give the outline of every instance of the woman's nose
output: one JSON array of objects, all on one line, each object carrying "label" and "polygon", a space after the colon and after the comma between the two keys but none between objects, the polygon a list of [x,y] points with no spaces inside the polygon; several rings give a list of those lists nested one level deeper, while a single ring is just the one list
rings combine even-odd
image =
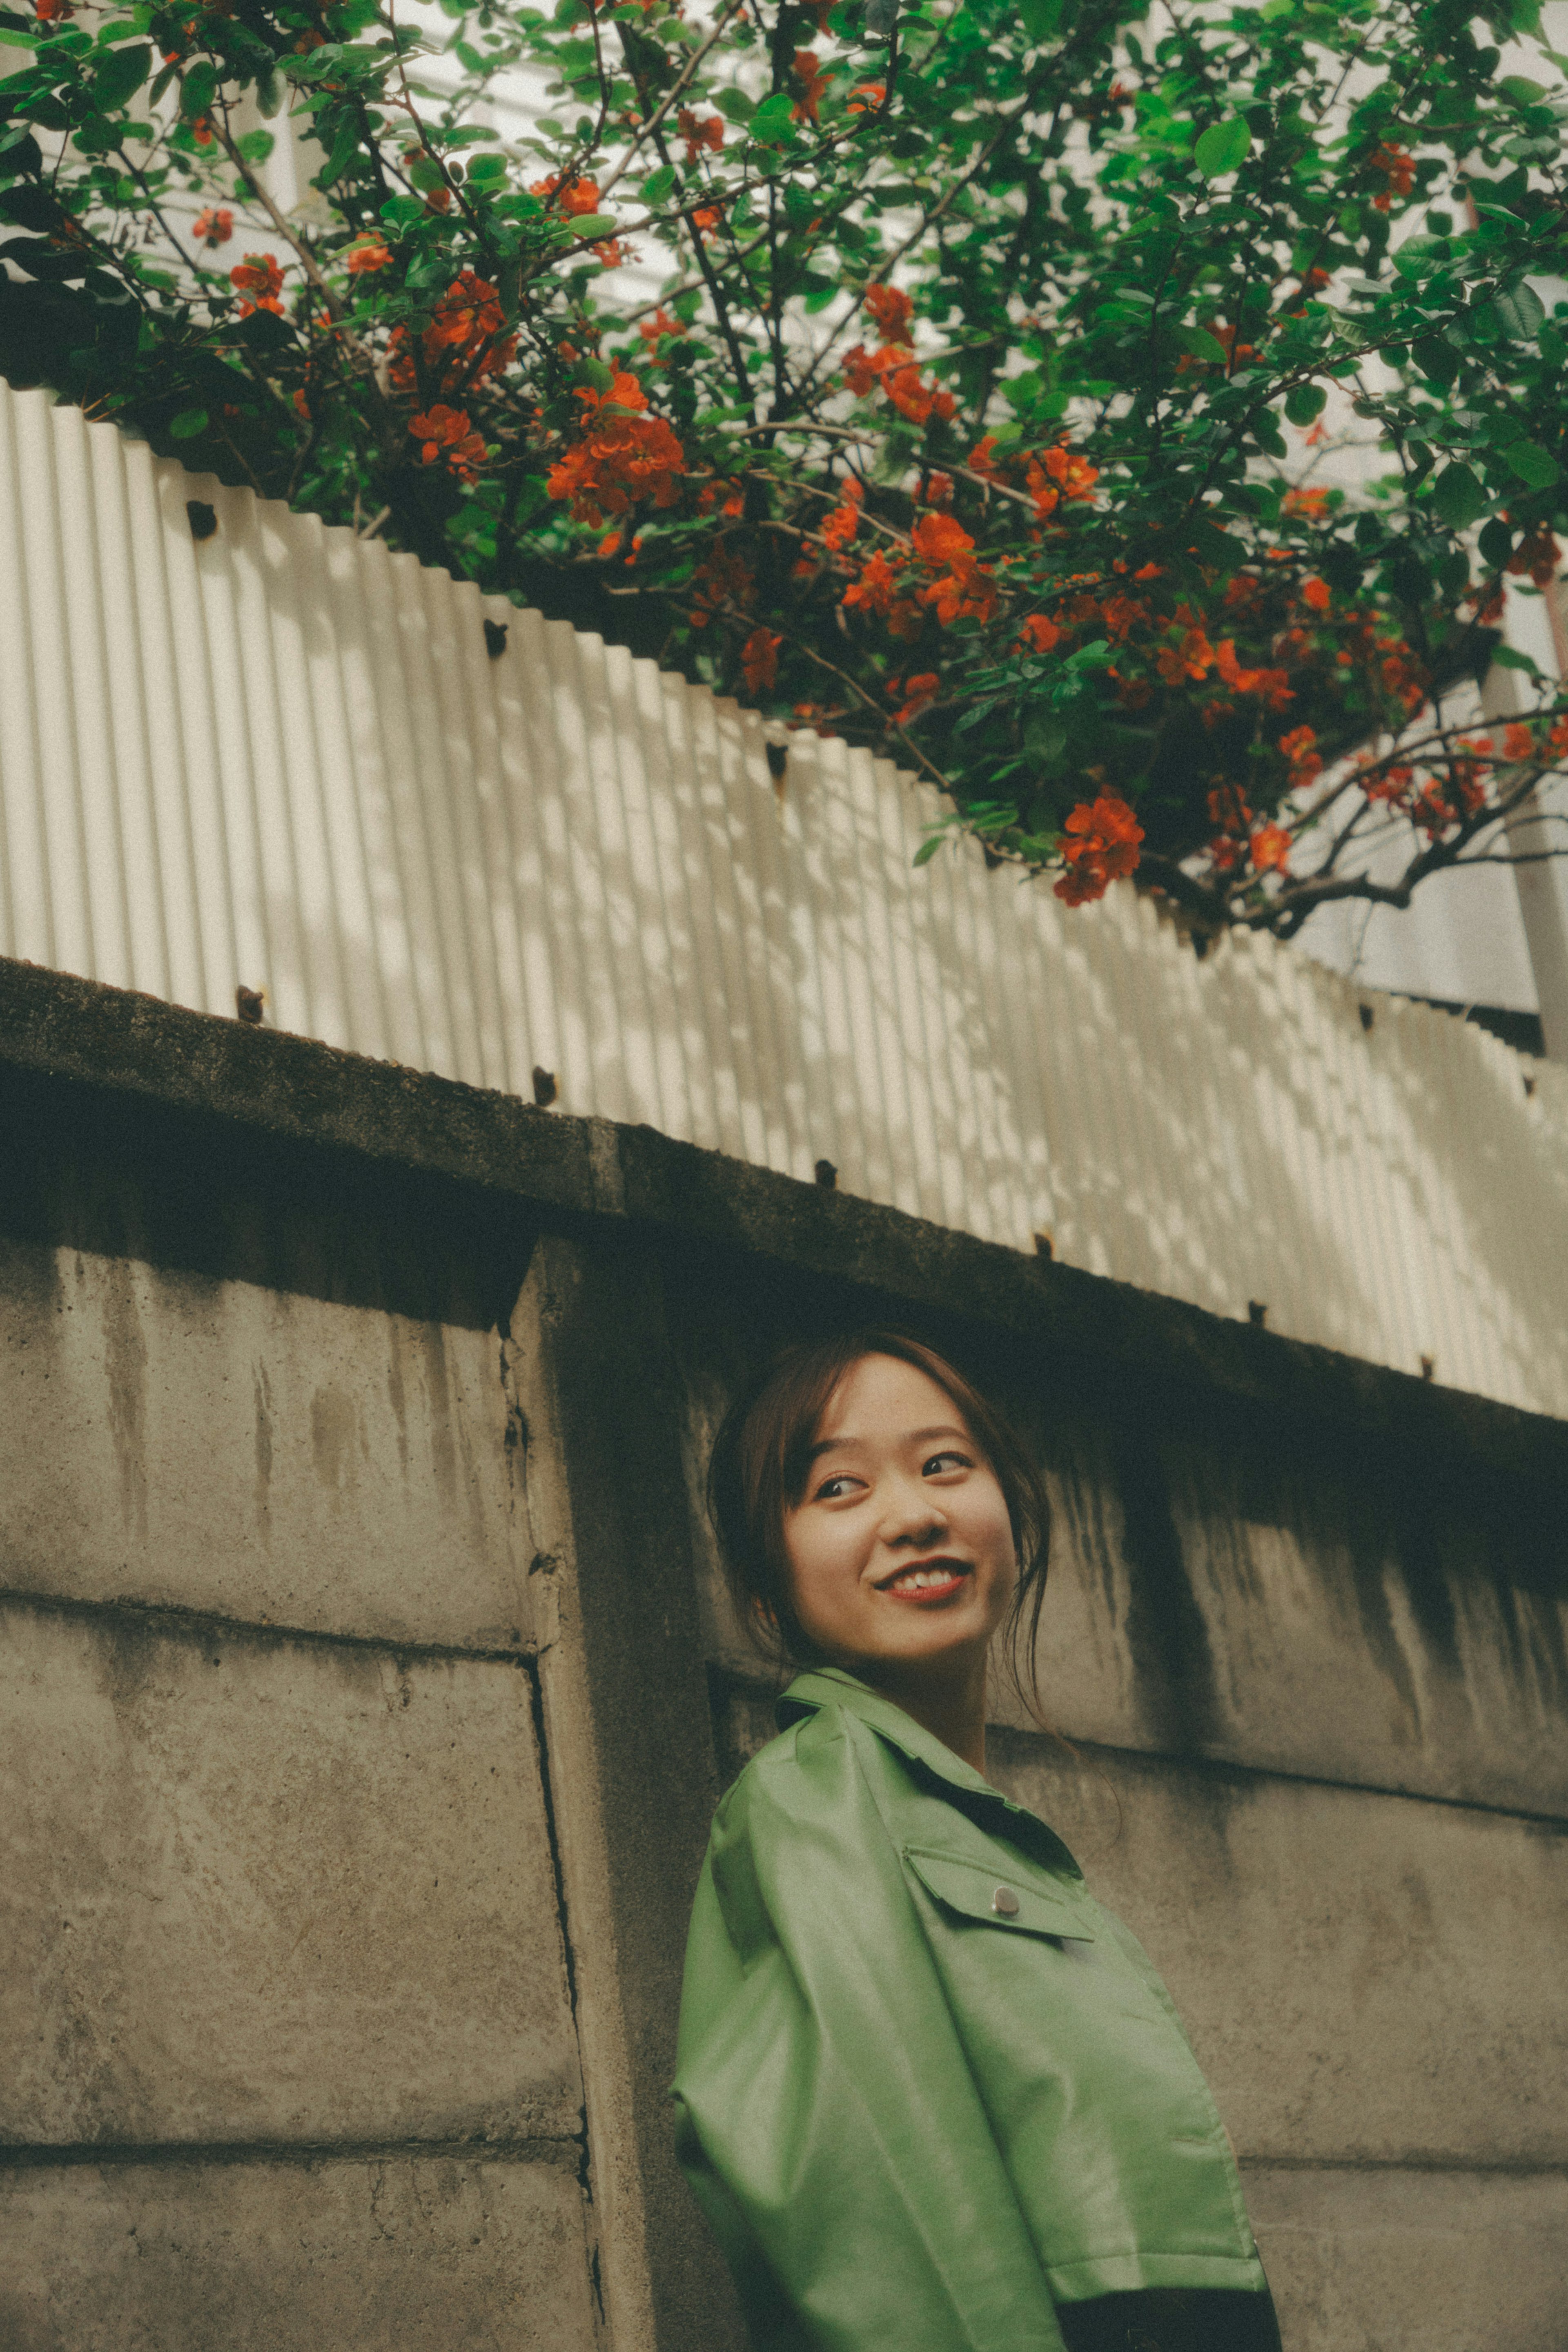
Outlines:
[{"label": "woman's nose", "polygon": [[900,1481],[890,1496],[883,1524],[883,1540],[890,1542],[907,1542],[935,1539],[946,1530],[947,1518],[936,1496],[921,1482]]}]

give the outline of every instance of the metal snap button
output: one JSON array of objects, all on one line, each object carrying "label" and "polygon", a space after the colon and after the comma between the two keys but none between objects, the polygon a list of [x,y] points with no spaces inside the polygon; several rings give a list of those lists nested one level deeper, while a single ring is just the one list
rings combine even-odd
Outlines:
[{"label": "metal snap button", "polygon": [[992,1899],[992,1909],[999,1916],[1009,1918],[1017,1916],[1019,1909],[1019,1898],[1014,1891],[1007,1885],[998,1885],[995,1889]]}]

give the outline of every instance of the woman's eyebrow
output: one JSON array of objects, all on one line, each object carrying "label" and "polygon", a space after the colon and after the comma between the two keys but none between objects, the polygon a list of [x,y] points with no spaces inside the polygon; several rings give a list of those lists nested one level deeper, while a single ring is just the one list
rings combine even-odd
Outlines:
[{"label": "woman's eyebrow", "polygon": [[[904,1444],[925,1444],[940,1437],[958,1438],[964,1444],[973,1444],[974,1441],[967,1431],[959,1425],[941,1424],[905,1433],[901,1442]],[[810,1450],[807,1458],[809,1465],[831,1451],[852,1449],[861,1446],[865,1441],[854,1435],[846,1435],[838,1438],[817,1442]]]}]

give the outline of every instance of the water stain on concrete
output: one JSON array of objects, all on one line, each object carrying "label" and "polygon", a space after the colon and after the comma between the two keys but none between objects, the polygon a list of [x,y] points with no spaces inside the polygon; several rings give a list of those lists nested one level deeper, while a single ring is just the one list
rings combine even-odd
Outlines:
[{"label": "water stain on concrete", "polygon": [[258,1362],[253,1373],[255,1476],[253,1492],[256,1523],[264,1544],[270,1543],[270,1487],[274,1454],[273,1431],[273,1404],[270,1381],[266,1365]]},{"label": "water stain on concrete", "polygon": [[[127,1529],[144,1544],[148,1535],[147,1446],[147,1342],[141,1325],[136,1289],[138,1268],[126,1259],[110,1259],[100,1268],[100,1313],[109,1393],[106,1421],[116,1460],[122,1517]],[[84,1442],[93,1443],[93,1432],[84,1432]]]},{"label": "water stain on concrete", "polygon": [[354,1479],[357,1412],[352,1400],[332,1387],[319,1387],[313,1393],[310,1411],[312,1456],[319,1478],[338,1501]]}]

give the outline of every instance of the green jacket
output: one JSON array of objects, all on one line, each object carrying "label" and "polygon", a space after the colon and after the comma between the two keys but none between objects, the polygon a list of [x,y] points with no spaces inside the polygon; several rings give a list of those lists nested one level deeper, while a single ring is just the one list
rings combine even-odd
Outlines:
[{"label": "green jacket", "polygon": [[794,2352],[1062,2352],[1055,2305],[1144,2287],[1265,2289],[1228,2140],[1169,1997],[1135,1938],[1090,1896],[1069,1850],[1037,1817],[1003,1796],[898,1708],[840,1669],[801,1674],[778,1706],[783,1731],[751,1761],[719,1807],[698,1892],[687,1948],[675,2083],[678,2157],[736,2274],[756,2347]]}]

